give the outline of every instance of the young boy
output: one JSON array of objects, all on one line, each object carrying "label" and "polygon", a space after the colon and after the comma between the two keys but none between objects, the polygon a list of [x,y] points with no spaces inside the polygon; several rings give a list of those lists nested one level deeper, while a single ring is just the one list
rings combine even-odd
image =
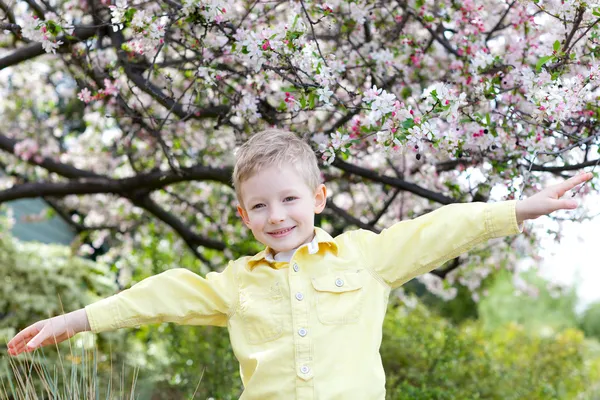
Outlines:
[{"label": "young boy", "polygon": [[9,354],[14,355],[67,339],[80,331],[98,332],[159,322],[227,326],[234,351],[239,362],[244,386],[243,399],[385,399],[385,377],[379,352],[382,335],[382,325],[390,291],[416,276],[427,272],[488,239],[519,233],[521,222],[562,209],[573,209],[578,205],[572,200],[559,200],[565,192],[591,178],[592,174],[583,174],[546,189],[525,200],[489,204],[477,203],[448,205],[414,220],[397,223],[380,234],[359,230],[350,231],[334,238],[314,225],[314,215],[323,211],[326,201],[326,188],[321,182],[316,158],[310,147],[292,133],[270,129],[256,134],[239,149],[233,179],[239,203],[238,210],[245,224],[266,248],[258,254],[233,261],[220,273],[211,272],[204,278],[184,269],[173,269],[149,278],[118,294],[71,313],[37,322],[16,335],[8,344]]}]

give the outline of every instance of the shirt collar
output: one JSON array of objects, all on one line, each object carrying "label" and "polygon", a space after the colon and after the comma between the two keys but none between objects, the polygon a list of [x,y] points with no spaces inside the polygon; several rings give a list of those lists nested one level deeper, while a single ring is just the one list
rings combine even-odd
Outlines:
[{"label": "shirt collar", "polygon": [[[314,254],[327,247],[337,255],[338,251],[338,246],[332,237],[326,232],[320,228],[315,228],[315,235],[312,241],[307,244],[301,246],[296,250],[298,250],[306,246],[307,248],[308,254]],[[251,270],[259,263],[264,260],[270,264],[276,262],[273,257],[271,249],[268,246],[263,250],[252,257],[246,262]],[[293,254],[295,251],[292,251],[292,256]]]}]

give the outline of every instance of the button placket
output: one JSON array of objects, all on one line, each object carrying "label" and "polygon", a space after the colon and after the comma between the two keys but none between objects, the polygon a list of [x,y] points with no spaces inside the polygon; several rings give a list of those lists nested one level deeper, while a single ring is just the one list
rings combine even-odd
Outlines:
[{"label": "button placket", "polygon": [[309,310],[310,302],[307,296],[307,288],[310,283],[309,278],[303,273],[304,269],[297,262],[291,261],[291,266],[289,274],[290,291],[291,295],[290,298],[292,314],[292,327],[294,332],[293,337],[295,352],[295,360],[297,375],[299,379],[297,389],[312,387],[313,383],[312,356],[312,347],[311,336],[309,332]]}]

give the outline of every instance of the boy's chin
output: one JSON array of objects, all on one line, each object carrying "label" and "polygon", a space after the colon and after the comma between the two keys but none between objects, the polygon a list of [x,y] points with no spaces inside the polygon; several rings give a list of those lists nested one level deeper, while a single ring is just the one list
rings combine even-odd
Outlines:
[{"label": "boy's chin", "polygon": [[273,252],[277,254],[278,253],[282,253],[290,251],[295,249],[301,246],[303,244],[301,243],[290,242],[289,244],[277,243],[278,244],[269,245]]}]

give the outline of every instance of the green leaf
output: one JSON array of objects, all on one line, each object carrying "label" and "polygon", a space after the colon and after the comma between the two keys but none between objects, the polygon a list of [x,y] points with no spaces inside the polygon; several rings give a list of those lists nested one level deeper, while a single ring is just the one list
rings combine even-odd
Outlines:
[{"label": "green leaf", "polygon": [[137,9],[135,8],[128,8],[126,12],[124,14],[124,22],[129,23],[132,21],[134,15],[137,11]]},{"label": "green leaf", "polygon": [[414,119],[410,118],[412,119],[406,119],[406,120],[402,122],[402,127],[407,130],[415,126]]},{"label": "green leaf", "polygon": [[490,115],[488,112],[486,115],[486,124],[488,127],[491,126],[491,120]]},{"label": "green leaf", "polygon": [[560,41],[556,40],[553,45],[553,47],[554,51],[558,52],[559,51],[561,46]]},{"label": "green leaf", "polygon": [[553,59],[554,59],[554,56],[544,56],[539,59],[536,65],[536,70],[539,71],[541,70],[541,67]]},{"label": "green leaf", "polygon": [[314,91],[309,94],[309,107],[311,110],[315,108],[316,98],[315,92]]},{"label": "green leaf", "polygon": [[306,106],[306,98],[303,94],[299,99],[300,104],[302,109],[304,109]]},{"label": "green leaf", "polygon": [[61,26],[51,20],[48,20],[46,23],[46,28],[48,32],[55,36],[57,36],[62,30]]}]

